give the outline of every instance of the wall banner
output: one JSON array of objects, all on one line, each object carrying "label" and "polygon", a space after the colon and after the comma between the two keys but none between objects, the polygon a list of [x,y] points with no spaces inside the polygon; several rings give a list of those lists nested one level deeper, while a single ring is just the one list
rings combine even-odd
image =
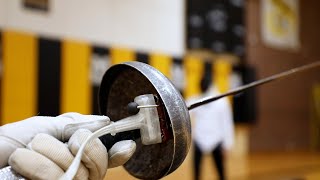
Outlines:
[{"label": "wall banner", "polygon": [[291,49],[296,50],[300,47],[299,32],[299,0],[261,0],[261,16],[262,40],[265,45],[275,48],[280,49]]}]

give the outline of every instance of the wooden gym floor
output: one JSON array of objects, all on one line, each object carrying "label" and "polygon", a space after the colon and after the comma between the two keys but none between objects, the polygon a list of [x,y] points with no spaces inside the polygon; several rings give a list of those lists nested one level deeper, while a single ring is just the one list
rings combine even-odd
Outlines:
[{"label": "wooden gym floor", "polygon": [[[288,152],[284,152],[280,153],[257,153],[246,155],[230,155],[226,161],[226,172],[228,179],[243,180],[293,180],[320,180],[320,153]],[[192,180],[193,175],[192,168],[192,153],[189,153],[188,157],[180,167],[175,172],[164,178],[166,180],[176,180],[180,179],[187,180]],[[202,180],[208,180],[217,179],[216,173],[210,156],[206,156],[203,161],[202,166]],[[116,179],[127,180],[125,179],[135,179],[127,173],[122,167],[117,167],[119,168],[110,169],[107,174],[106,179],[111,180]]]}]

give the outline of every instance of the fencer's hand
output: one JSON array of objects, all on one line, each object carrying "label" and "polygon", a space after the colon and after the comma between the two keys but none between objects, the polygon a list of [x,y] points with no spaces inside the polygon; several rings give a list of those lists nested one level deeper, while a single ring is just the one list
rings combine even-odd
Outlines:
[{"label": "fencer's hand", "polygon": [[[72,162],[81,145],[92,133],[88,130],[84,129],[80,129],[72,135],[67,145],[47,134],[38,134],[27,146],[27,148],[19,148],[9,157],[9,164],[18,173],[29,179],[57,179],[63,175]],[[81,163],[74,179],[88,179],[99,180],[103,179],[108,167],[115,167],[124,164],[132,155],[135,149],[135,144],[132,140],[118,142],[110,149],[108,154],[105,147],[99,139],[94,139],[85,146],[84,152]]]},{"label": "fencer's hand", "polygon": [[0,168],[7,166],[9,156],[18,148],[25,148],[26,146],[37,134],[42,133],[50,135],[54,137],[63,142],[66,142],[76,130],[83,128],[88,129],[92,132],[105,126],[110,124],[110,119],[106,116],[87,115],[83,115],[78,113],[66,113],[56,117],[35,116],[18,122],[5,125],[0,127],[0,149],[1,153],[0,160]]},{"label": "fencer's hand", "polygon": [[63,142],[67,142],[71,136],[76,130],[81,129],[87,129],[93,132],[105,126],[110,124],[110,119],[106,116],[86,115],[82,115],[78,113],[66,113],[56,117],[51,117],[37,116],[29,118],[25,120],[14,123],[8,124],[0,127],[0,149],[1,153],[0,158],[0,168],[4,167],[8,165],[8,160],[11,154],[18,148],[25,148],[26,146],[37,134],[42,133],[50,135]]}]

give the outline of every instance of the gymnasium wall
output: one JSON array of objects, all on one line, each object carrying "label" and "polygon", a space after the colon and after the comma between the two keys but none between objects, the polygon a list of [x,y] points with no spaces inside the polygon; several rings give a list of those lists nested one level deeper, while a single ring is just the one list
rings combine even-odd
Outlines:
[{"label": "gymnasium wall", "polygon": [[146,0],[130,1],[94,0],[90,1],[80,0],[63,1],[59,0],[49,0],[48,12],[24,7],[23,0],[16,0],[10,1],[0,0],[0,28],[2,39],[0,65],[4,70],[1,76],[1,113],[2,124],[35,115],[55,115],[68,111],[77,111],[83,113],[97,113],[97,103],[96,96],[102,73],[112,64],[143,57],[150,52],[161,55],[155,60],[168,59],[172,56],[180,56],[184,53],[183,14],[183,1],[166,1],[159,0],[151,2]]},{"label": "gymnasium wall", "polygon": [[59,0],[49,0],[48,12],[40,11],[24,7],[23,0],[0,0],[0,27],[10,29],[37,34],[45,37],[60,38],[64,39],[69,38],[89,42],[96,44],[118,46],[135,49],[142,51],[155,51],[168,54],[177,55],[183,55],[185,50],[184,45],[184,0],[156,0],[152,1],[144,0],[137,0],[133,1],[127,0],[116,1],[112,0],[71,0],[67,1]]},{"label": "gymnasium wall", "polygon": [[[311,121],[311,112],[313,105],[312,89],[320,80],[319,67],[310,71],[304,72],[280,81],[265,85],[261,88],[257,88],[257,105],[258,111],[256,124],[251,128],[250,135],[250,151],[294,151],[301,150],[303,151],[310,150],[311,143],[311,139],[317,143],[320,141],[319,136],[319,129],[316,136],[312,135],[311,129],[319,128],[319,123]],[[279,50],[271,48],[262,43],[261,32],[260,1],[252,0],[247,0],[247,16],[246,14],[248,35],[247,40],[247,62],[256,69],[258,79],[315,61],[319,61],[320,57],[320,35],[319,37],[320,27],[319,23],[320,13],[317,7],[320,7],[320,2],[316,0],[304,1],[299,1],[300,25],[300,32],[299,36],[301,43],[301,47],[297,50],[293,51],[287,50]]]},{"label": "gymnasium wall", "polygon": [[[130,60],[138,60],[152,65],[168,76],[186,98],[200,93],[199,82],[203,75],[213,75],[219,89],[223,92],[234,86],[231,82],[233,78],[239,83],[247,83],[253,80],[252,69],[248,71],[247,67],[238,66],[229,60],[235,58],[231,56],[217,56],[208,58],[186,53],[185,46],[185,18],[185,1],[158,0],[154,1],[139,0],[133,1],[94,0],[90,1],[80,0],[75,1],[49,0],[50,5],[47,12],[25,8],[21,0],[0,0],[0,53],[0,68],[4,69],[0,75],[0,124],[12,122],[27,118],[36,115],[49,115],[54,116],[69,111],[74,111],[86,114],[98,114],[97,96],[100,82],[102,75],[111,65]],[[254,97],[245,93],[232,99],[235,112],[235,122],[253,122],[255,118],[255,110],[251,111],[249,107],[254,107]],[[246,142],[240,141],[246,152],[247,147],[247,130],[242,139]],[[209,73],[203,70],[209,68]],[[244,107],[243,104],[250,104]]]},{"label": "gymnasium wall", "polygon": [[220,58],[213,63],[209,63],[195,56],[189,55],[179,57],[155,52],[143,52],[128,48],[110,47],[91,44],[87,42],[69,39],[56,39],[40,36],[33,34],[4,29],[1,32],[1,50],[2,54],[1,59],[3,71],[1,77],[1,123],[3,124],[27,118],[34,115],[51,116],[55,116],[65,112],[74,111],[85,114],[98,113],[97,100],[97,95],[101,79],[103,74],[111,65],[127,61],[139,61],[147,63],[158,69],[172,81],[185,97],[189,97],[200,93],[199,83],[204,73],[204,65],[209,66],[211,70],[209,75],[215,74],[215,80],[221,91],[226,91],[229,87],[229,80],[233,69],[232,64]]}]

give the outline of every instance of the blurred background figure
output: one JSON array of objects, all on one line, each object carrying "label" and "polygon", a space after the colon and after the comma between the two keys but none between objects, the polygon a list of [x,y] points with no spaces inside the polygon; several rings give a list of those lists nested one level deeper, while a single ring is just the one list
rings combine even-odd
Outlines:
[{"label": "blurred background figure", "polygon": [[[203,154],[210,154],[214,161],[219,179],[222,180],[226,179],[224,167],[224,157],[227,151],[232,147],[234,139],[234,128],[232,115],[232,111],[229,102],[227,98],[223,98],[213,103],[203,106],[197,108],[191,111],[191,118],[195,121],[193,126],[194,154],[194,179],[196,180],[200,179],[201,166],[201,162]],[[212,83],[210,76],[204,76],[201,81],[200,86],[202,94],[197,97],[191,98],[190,101],[193,101],[219,94],[218,90]]]}]

